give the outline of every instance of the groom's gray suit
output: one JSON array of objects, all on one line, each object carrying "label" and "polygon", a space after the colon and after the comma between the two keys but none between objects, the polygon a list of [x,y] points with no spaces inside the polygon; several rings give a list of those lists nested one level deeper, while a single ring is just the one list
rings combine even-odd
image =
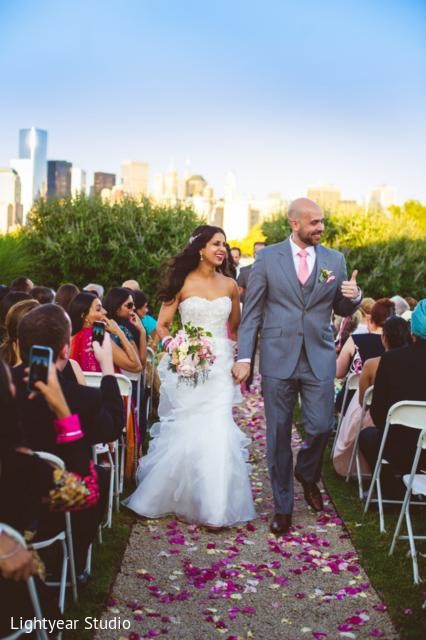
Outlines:
[{"label": "groom's gray suit", "polygon": [[[277,514],[291,514],[293,507],[293,467],[291,445],[291,432],[294,404],[300,392],[302,403],[302,418],[306,437],[297,459],[296,470],[297,476],[309,483],[318,481],[320,477],[323,452],[333,425],[334,381],[336,370],[336,357],[331,319],[332,310],[343,317],[352,313],[358,305],[341,294],[342,281],[348,279],[344,256],[339,252],[317,245],[315,263],[311,274],[303,286],[299,282],[295,269],[290,243],[288,239],[281,243],[266,247],[258,253],[249,278],[238,341],[238,359],[251,359],[257,333],[260,328],[260,367],[267,425],[267,459]],[[321,275],[321,269],[330,270],[332,279],[327,282]]]}]

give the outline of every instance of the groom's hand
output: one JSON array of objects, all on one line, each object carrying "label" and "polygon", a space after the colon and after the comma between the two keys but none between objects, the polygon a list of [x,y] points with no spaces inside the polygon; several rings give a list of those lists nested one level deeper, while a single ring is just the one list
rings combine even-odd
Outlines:
[{"label": "groom's hand", "polygon": [[356,279],[358,272],[357,270],[354,270],[350,280],[346,280],[342,282],[341,289],[343,296],[351,300],[355,300],[358,296],[360,292]]},{"label": "groom's hand", "polygon": [[249,376],[250,372],[250,362],[236,362],[233,366],[232,370],[232,374],[235,384],[240,384],[246,381]]}]

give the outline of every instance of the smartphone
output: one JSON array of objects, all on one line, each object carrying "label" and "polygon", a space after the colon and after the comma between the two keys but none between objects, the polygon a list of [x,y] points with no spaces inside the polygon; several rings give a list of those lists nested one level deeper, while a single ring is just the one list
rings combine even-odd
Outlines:
[{"label": "smartphone", "polygon": [[105,328],[106,330],[105,323],[104,323],[100,321],[96,321],[93,325],[92,340],[92,342],[95,341],[99,342],[100,345],[102,345],[104,339],[105,333]]},{"label": "smartphone", "polygon": [[47,346],[33,345],[31,348],[29,358],[29,371],[28,388],[31,392],[37,390],[34,383],[40,380],[47,384],[48,372],[53,359],[53,352],[51,348]]}]

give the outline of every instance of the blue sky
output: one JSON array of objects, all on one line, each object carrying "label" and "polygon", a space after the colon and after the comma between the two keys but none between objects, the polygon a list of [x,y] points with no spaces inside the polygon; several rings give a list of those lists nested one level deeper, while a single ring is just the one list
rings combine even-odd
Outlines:
[{"label": "blue sky", "polygon": [[145,160],[151,164],[151,175],[168,167],[172,158],[180,171],[189,157],[193,173],[202,173],[221,196],[227,170],[235,170],[241,192],[261,196],[276,190],[291,198],[305,192],[307,184],[323,181],[339,185],[345,198],[361,198],[371,186],[385,182],[396,187],[399,201],[414,197],[426,202],[426,2],[422,0],[298,0],[213,0],[204,3],[191,0],[71,0],[0,0],[0,166],[6,166],[17,153],[19,127],[37,126],[49,130],[48,158],[68,160],[90,172],[100,170],[118,173],[123,159]]}]

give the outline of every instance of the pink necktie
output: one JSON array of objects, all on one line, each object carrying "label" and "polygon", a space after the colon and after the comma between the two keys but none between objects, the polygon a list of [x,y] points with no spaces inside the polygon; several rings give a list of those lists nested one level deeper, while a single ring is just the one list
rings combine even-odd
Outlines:
[{"label": "pink necktie", "polygon": [[306,282],[309,276],[309,271],[307,259],[308,253],[306,250],[302,250],[297,253],[299,257],[298,279],[302,285]]}]

